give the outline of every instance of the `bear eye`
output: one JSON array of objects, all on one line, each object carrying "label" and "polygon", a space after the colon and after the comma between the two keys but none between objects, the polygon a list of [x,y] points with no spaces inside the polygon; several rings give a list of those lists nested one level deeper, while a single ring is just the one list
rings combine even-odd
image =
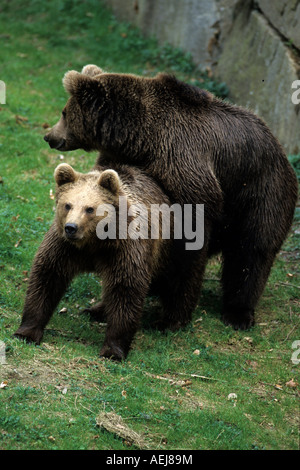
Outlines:
[{"label": "bear eye", "polygon": [[65,204],[65,208],[68,212],[71,208],[71,205],[69,204]]},{"label": "bear eye", "polygon": [[94,208],[92,207],[88,207],[87,209],[86,207],[86,212],[90,214],[94,212]]},{"label": "bear eye", "polygon": [[67,117],[66,116],[66,111],[64,110],[63,109],[62,114],[63,118]]}]

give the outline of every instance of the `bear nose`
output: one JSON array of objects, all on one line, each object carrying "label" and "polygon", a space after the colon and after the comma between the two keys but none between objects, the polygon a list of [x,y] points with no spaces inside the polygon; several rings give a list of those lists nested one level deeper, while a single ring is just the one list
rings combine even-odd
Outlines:
[{"label": "bear nose", "polygon": [[44,137],[44,140],[47,142],[49,142],[49,136],[47,133]]},{"label": "bear nose", "polygon": [[75,235],[78,229],[78,228],[77,224],[73,223],[68,223],[66,224],[65,225],[65,232],[67,235],[67,236],[71,237]]}]

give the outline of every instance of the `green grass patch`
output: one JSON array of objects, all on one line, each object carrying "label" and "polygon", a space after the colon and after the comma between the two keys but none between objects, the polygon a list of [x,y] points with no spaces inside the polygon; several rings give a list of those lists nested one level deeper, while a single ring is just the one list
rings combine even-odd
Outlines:
[{"label": "green grass patch", "polygon": [[[105,325],[93,323],[80,311],[101,296],[101,282],[93,275],[80,276],[73,282],[46,329],[42,344],[38,346],[23,343],[12,336],[20,322],[30,268],[35,252],[53,219],[54,203],[49,191],[54,191],[53,170],[59,162],[66,161],[81,171],[87,171],[94,165],[95,155],[80,151],[64,153],[63,159],[43,141],[45,129],[56,122],[67,97],[60,82],[67,69],[81,69],[86,63],[95,63],[107,70],[151,75],[166,70],[185,80],[207,88],[224,97],[227,93],[226,85],[218,83],[196,71],[189,56],[167,45],[160,47],[154,39],[145,39],[130,25],[118,23],[98,0],[53,2],[5,0],[0,5],[0,77],[7,85],[6,104],[0,105],[0,216],[2,229],[0,235],[0,339],[6,346],[6,363],[0,365],[0,449],[114,449],[138,449],[139,442],[97,425],[99,415],[104,412],[120,416],[129,429],[141,436],[145,447],[152,449],[298,449],[298,399],[299,365],[292,362],[293,344],[299,338],[299,217],[273,268],[270,278],[257,310],[257,325],[249,332],[238,332],[224,326],[220,319],[221,293],[219,281],[221,260],[215,257],[208,265],[200,301],[190,325],[180,332],[161,333],[148,329],[146,320],[135,337],[133,348],[125,362],[117,363],[99,358],[99,351],[104,338]],[[299,174],[299,156],[292,156],[291,160]],[[147,311],[151,311],[152,299],[147,302]],[[68,311],[59,313],[63,306]]]}]

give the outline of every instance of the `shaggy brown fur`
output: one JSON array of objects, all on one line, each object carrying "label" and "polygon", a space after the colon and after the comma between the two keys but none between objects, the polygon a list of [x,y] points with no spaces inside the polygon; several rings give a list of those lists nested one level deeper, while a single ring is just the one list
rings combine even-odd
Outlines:
[{"label": "shaggy brown fur", "polygon": [[[263,121],[249,111],[222,101],[205,91],[183,83],[165,74],[160,74],[153,78],[147,78],[124,74],[105,73],[98,67],[89,64],[81,73],[74,71],[67,72],[62,83],[70,97],[62,113],[61,119],[45,137],[50,146],[62,151],[80,148],[100,151],[99,163],[116,161],[140,166],[153,176],[173,202],[205,205],[205,224],[208,229],[204,247],[210,254],[221,251],[224,259],[222,280],[223,288],[223,320],[237,328],[247,328],[254,323],[254,309],[266,283],[273,261],[291,226],[297,195],[297,180],[282,148]],[[190,277],[189,267],[200,253],[190,252],[183,253],[179,243],[178,268]]]},{"label": "shaggy brown fur", "polygon": [[[126,357],[133,337],[139,325],[145,298],[150,293],[160,296],[163,308],[162,326],[176,329],[190,321],[192,312],[196,306],[200,290],[204,261],[200,264],[194,263],[191,269],[189,278],[174,268],[174,252],[171,239],[165,240],[161,238],[161,229],[159,239],[98,239],[96,232],[97,224],[105,217],[98,215],[97,208],[100,204],[110,204],[119,211],[119,196],[125,196],[128,210],[138,203],[143,203],[149,210],[151,204],[169,204],[169,200],[154,181],[139,170],[132,167],[114,166],[115,170],[102,168],[87,174],[76,173],[68,164],[60,164],[55,171],[57,204],[55,221],[46,235],[36,255],[31,272],[21,325],[14,335],[40,344],[45,327],[72,279],[81,272],[97,272],[103,280],[102,302],[87,311],[98,320],[107,319],[107,329],[101,355],[118,359]],[[128,220],[128,225],[134,220],[132,215]],[[107,214],[104,222],[108,221]]]}]

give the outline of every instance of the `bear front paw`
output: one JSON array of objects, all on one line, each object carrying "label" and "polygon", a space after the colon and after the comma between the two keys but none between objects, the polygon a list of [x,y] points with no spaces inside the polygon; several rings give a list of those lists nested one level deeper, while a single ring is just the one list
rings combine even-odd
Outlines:
[{"label": "bear front paw", "polygon": [[109,344],[104,344],[100,352],[100,356],[119,361],[121,361],[125,359],[127,355],[120,345],[118,345],[114,342],[110,342]]},{"label": "bear front paw", "polygon": [[23,326],[20,326],[16,332],[14,334],[15,337],[25,340],[25,341],[30,343],[32,342],[38,345],[39,345],[43,336],[43,332],[44,331],[39,328],[35,328]]}]

